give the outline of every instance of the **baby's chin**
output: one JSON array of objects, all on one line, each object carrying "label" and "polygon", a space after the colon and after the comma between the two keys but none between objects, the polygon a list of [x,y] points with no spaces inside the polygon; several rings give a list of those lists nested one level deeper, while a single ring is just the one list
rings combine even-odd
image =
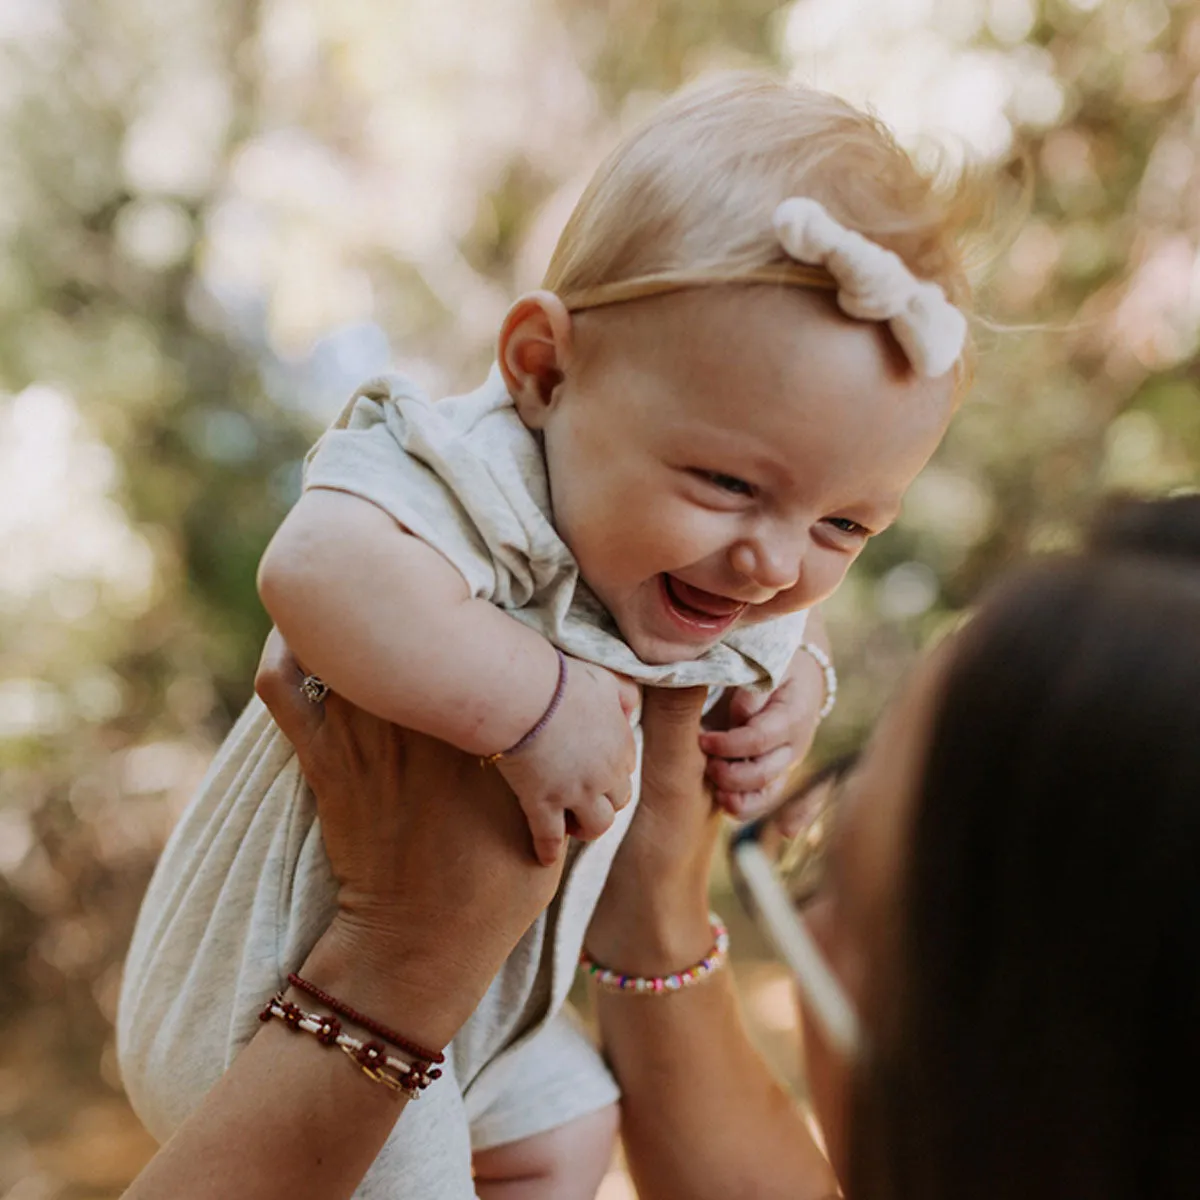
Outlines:
[{"label": "baby's chin", "polygon": [[731,630],[706,642],[678,641],[652,635],[641,629],[624,629],[618,621],[618,628],[623,639],[643,663],[649,666],[662,666],[697,660],[701,658],[724,638]]}]

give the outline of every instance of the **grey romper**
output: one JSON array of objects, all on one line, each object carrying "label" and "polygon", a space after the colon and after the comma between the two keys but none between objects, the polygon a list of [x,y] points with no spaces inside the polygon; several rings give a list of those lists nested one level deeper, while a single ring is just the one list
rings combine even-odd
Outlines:
[{"label": "grey romper", "polygon": [[[127,960],[117,1022],[119,1060],[129,1099],[152,1135],[164,1141],[187,1116],[258,1028],[257,1012],[305,957],[333,915],[335,888],[323,848],[314,805],[290,746],[256,699],[238,720],[164,850],[142,906]],[[803,637],[803,612],[734,633],[697,661],[650,668],[635,657],[579,576],[573,557],[552,526],[545,466],[538,443],[521,422],[495,368],[481,389],[432,404],[408,380],[387,376],[361,389],[308,457],[304,486],[346,491],[374,503],[440,552],[462,573],[473,595],[494,602],[568,652],[650,684],[776,687]],[[448,1048],[446,1075],[406,1111],[355,1195],[372,1200],[458,1200],[475,1196],[469,1167],[472,1151],[512,1142],[570,1122],[617,1099],[618,1091],[603,1062],[565,1006],[588,921],[637,804],[641,738],[635,727],[639,758],[632,801],[598,842],[573,847],[560,891],[506,962],[478,1008]],[[388,619],[382,610],[363,619]]]}]

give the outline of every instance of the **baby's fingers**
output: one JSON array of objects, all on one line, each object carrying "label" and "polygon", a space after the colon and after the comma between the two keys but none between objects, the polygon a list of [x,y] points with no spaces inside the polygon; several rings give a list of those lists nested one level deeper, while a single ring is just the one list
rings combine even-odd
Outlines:
[{"label": "baby's fingers", "polygon": [[791,746],[782,746],[757,758],[731,761],[720,758],[710,758],[706,770],[706,776],[717,791],[724,793],[748,793],[762,790],[786,774],[793,760]]},{"label": "baby's fingers", "polygon": [[612,826],[616,815],[616,809],[613,802],[607,796],[599,795],[573,805],[571,811],[575,819],[573,833],[580,840],[591,841],[600,837]]},{"label": "baby's fingers", "polygon": [[566,819],[564,809],[548,806],[539,806],[526,814],[533,838],[535,853],[540,863],[545,866],[550,866],[556,863],[562,851],[566,835]]},{"label": "baby's fingers", "polygon": [[613,785],[608,790],[607,799],[611,801],[611,805],[616,812],[623,810],[628,804],[632,797],[632,775],[633,763],[631,763],[629,771],[618,775]]},{"label": "baby's fingers", "polygon": [[777,780],[762,789],[755,791],[742,793],[718,791],[714,793],[714,801],[721,808],[740,821],[750,821],[771,812],[777,804],[781,781]]},{"label": "baby's fingers", "polygon": [[780,705],[769,705],[744,725],[725,731],[703,731],[700,736],[701,749],[711,757],[726,759],[755,759],[790,743],[790,720],[786,708]]}]

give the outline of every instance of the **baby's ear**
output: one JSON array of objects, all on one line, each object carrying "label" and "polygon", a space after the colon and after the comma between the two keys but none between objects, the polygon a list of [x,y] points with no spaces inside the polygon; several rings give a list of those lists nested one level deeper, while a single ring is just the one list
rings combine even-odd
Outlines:
[{"label": "baby's ear", "polygon": [[511,307],[502,326],[498,341],[498,363],[522,421],[531,429],[540,429],[553,403],[555,390],[562,380],[571,349],[572,325],[570,313],[556,294],[542,290],[523,295]]}]

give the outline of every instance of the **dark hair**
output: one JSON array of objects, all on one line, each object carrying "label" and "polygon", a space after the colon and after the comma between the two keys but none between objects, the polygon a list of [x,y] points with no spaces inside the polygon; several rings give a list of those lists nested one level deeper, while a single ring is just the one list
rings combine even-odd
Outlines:
[{"label": "dark hair", "polygon": [[1093,553],[1146,556],[1188,562],[1200,567],[1200,493],[1188,493],[1150,501],[1120,495],[1110,499],[1102,508],[1090,528],[1087,544]]},{"label": "dark hair", "polygon": [[1162,532],[1144,505],[1137,522],[1101,527],[1092,554],[1029,568],[994,592],[959,636],[940,682],[924,775],[914,808],[889,997],[877,997],[883,1020],[857,1083],[851,1189],[854,1200],[1128,1200],[1133,1197],[1178,1200],[1200,1194],[1200,560],[1142,557],[1146,532]]}]

